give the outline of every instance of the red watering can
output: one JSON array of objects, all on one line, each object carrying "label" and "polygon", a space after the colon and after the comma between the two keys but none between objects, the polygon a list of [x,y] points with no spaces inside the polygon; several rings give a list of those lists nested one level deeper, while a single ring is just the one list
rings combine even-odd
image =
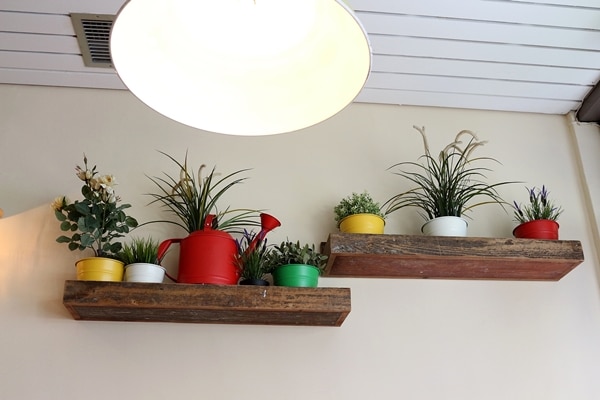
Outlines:
[{"label": "red watering can", "polygon": [[[177,280],[167,273],[167,277],[177,283],[196,283],[205,284],[236,285],[239,279],[239,269],[236,264],[237,248],[234,238],[226,232],[218,230],[212,228],[215,215],[209,214],[205,220],[203,229],[191,233],[186,238],[178,239],[168,239],[159,244],[158,259],[162,259],[171,244],[180,243],[180,252]],[[269,231],[281,225],[275,217],[261,212],[261,230],[249,246],[247,252],[255,247],[258,240],[263,239]]]}]

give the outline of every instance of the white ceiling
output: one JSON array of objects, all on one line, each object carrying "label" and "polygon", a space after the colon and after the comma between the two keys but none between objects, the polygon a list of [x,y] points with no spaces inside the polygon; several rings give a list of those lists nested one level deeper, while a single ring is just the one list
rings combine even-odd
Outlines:
[{"label": "white ceiling", "polygon": [[[365,87],[356,100],[362,102],[564,114],[579,108],[583,100],[600,78],[600,0],[348,0],[368,32],[374,54],[371,74]],[[0,83],[118,89],[125,89],[113,69],[85,67],[69,16],[70,12],[108,14],[115,14],[125,0],[0,0]]]}]

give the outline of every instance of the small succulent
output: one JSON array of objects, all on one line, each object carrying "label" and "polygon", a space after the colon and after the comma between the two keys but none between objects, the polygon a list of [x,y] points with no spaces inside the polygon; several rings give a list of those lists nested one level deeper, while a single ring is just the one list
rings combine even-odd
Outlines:
[{"label": "small succulent", "polygon": [[341,200],[339,204],[334,207],[335,221],[339,224],[341,220],[351,215],[365,213],[374,214],[384,218],[386,217],[381,210],[379,203],[374,200],[366,190],[361,193],[353,193]]},{"label": "small succulent", "polygon": [[316,250],[314,244],[310,245],[307,244],[301,245],[299,241],[295,242],[288,241],[284,241],[279,245],[275,245],[267,257],[268,261],[267,263],[270,271],[282,265],[295,264],[303,264],[315,266],[322,272],[326,267],[328,256],[320,253]]}]

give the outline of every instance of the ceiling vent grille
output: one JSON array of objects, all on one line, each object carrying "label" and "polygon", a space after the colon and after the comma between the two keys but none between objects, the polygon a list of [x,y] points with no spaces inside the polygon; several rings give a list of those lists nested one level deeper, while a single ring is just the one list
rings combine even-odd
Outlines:
[{"label": "ceiling vent grille", "polygon": [[89,67],[97,67],[112,68],[113,66],[110,54],[109,39],[112,26],[116,17],[115,15],[90,14],[72,13],[70,15],[85,65]]}]

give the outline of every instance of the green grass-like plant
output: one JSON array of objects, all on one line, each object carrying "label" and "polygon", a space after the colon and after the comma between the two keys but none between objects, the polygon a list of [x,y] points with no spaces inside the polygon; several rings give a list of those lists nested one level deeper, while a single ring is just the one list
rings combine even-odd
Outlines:
[{"label": "green grass-like plant", "polygon": [[344,198],[334,207],[335,221],[339,224],[341,220],[351,215],[365,213],[377,215],[385,219],[385,215],[381,210],[380,204],[374,200],[366,190],[361,193],[354,193]]},{"label": "green grass-like plant", "polygon": [[132,241],[124,243],[121,250],[116,256],[127,265],[135,263],[139,263],[160,264],[160,260],[157,258],[159,245],[158,241],[150,237],[144,238],[136,238],[138,237],[130,239]]},{"label": "green grass-like plant", "polygon": [[[444,216],[454,216],[461,217],[465,213],[480,205],[496,203],[504,207],[506,203],[497,192],[496,187],[516,182],[504,182],[489,184],[483,181],[486,172],[491,170],[486,167],[476,166],[476,164],[485,161],[499,161],[488,157],[480,157],[472,158],[473,152],[487,142],[479,141],[473,132],[466,130],[460,131],[453,142],[448,145],[435,157],[431,155],[425,133],[425,128],[413,126],[422,136],[425,153],[420,157],[424,162],[403,162],[392,165],[389,169],[398,169],[394,173],[414,183],[416,187],[392,197],[384,203],[386,215],[405,207],[416,207],[421,209],[420,215],[426,220]],[[475,198],[487,198],[487,200],[468,205]],[[466,144],[461,148],[463,136],[467,138]]]},{"label": "green grass-like plant", "polygon": [[[257,237],[258,234],[253,231],[249,232],[244,230],[244,233],[240,239],[236,239],[236,244],[238,252],[238,257],[236,260],[236,264],[240,270],[240,275],[242,279],[264,279],[265,275],[269,273],[268,259],[271,248],[267,246],[267,242],[266,238]],[[254,246],[251,245],[255,238],[257,239]]]},{"label": "green grass-like plant", "polygon": [[148,177],[159,189],[158,193],[149,193],[154,199],[151,203],[160,203],[178,218],[179,222],[164,220],[153,222],[162,222],[173,223],[183,228],[189,233],[203,229],[206,218],[210,213],[216,215],[212,228],[232,233],[243,234],[243,226],[258,226],[259,211],[248,209],[230,209],[229,207],[219,210],[217,203],[226,192],[233,187],[245,181],[247,177],[238,176],[250,169],[244,169],[236,171],[219,178],[214,166],[209,174],[202,178],[201,174],[206,165],[201,165],[198,169],[197,175],[191,172],[187,162],[187,152],[183,163],[181,163],[167,153],[159,152],[174,162],[179,167],[179,178],[175,178],[165,173],[165,177]]}]

